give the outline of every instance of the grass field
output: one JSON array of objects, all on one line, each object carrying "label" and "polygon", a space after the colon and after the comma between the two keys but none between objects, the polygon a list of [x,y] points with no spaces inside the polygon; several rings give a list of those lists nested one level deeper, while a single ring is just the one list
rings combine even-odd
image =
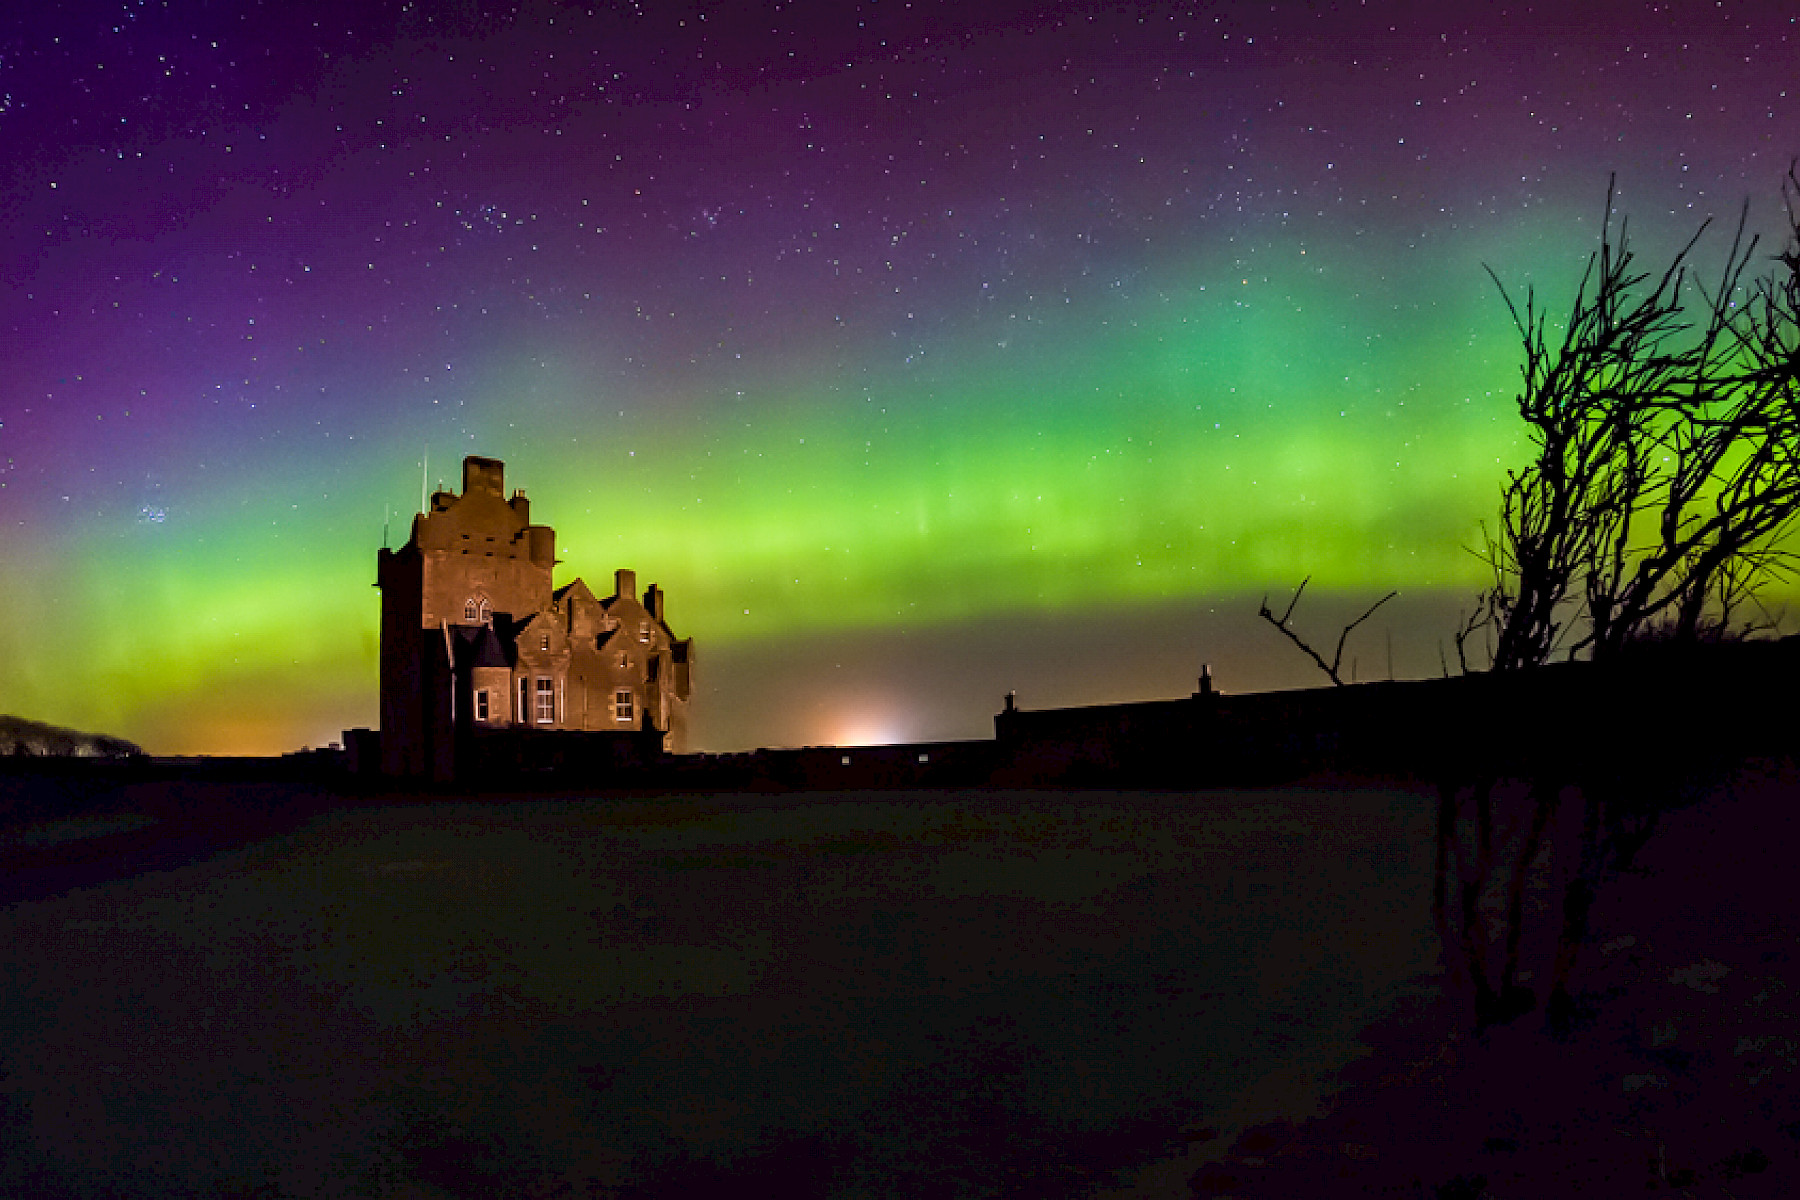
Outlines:
[{"label": "grass field", "polygon": [[38,1195],[743,1196],[1078,1195],[1129,1190],[1135,1169],[1180,1149],[1187,1131],[1309,1111],[1323,1083],[1359,1053],[1355,1033],[1406,995],[1432,988],[1430,804],[1421,794],[1376,790],[1167,794],[948,792],[454,804],[341,812],[208,860],[1,909],[0,1192]]}]

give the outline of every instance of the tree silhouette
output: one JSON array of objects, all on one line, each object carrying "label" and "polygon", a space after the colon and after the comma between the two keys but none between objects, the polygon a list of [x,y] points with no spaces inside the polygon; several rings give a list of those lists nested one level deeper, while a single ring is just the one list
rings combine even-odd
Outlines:
[{"label": "tree silhouette", "polygon": [[[1608,665],[1646,642],[1687,645],[1745,635],[1758,624],[1732,624],[1765,584],[1787,572],[1794,556],[1785,544],[1800,508],[1800,177],[1791,167],[1782,189],[1790,237],[1768,273],[1746,279],[1757,245],[1741,215],[1720,278],[1709,291],[1689,265],[1704,224],[1658,275],[1636,269],[1623,220],[1613,235],[1611,186],[1599,249],[1590,259],[1558,342],[1532,289],[1519,307],[1491,270],[1521,337],[1523,358],[1518,406],[1536,453],[1505,478],[1498,524],[1484,550],[1493,578],[1455,640],[1466,673],[1468,639],[1486,634],[1491,674],[1504,676],[1541,667],[1559,652]],[[1569,983],[1598,887],[1607,873],[1625,866],[1650,835],[1677,775],[1670,763],[1638,764],[1627,775],[1594,729],[1601,715],[1589,713],[1548,735],[1561,743],[1508,747],[1508,753],[1440,773],[1434,912],[1450,966],[1472,992],[1478,1026],[1511,1021],[1537,1004],[1520,967],[1527,881],[1570,789],[1580,795],[1579,849],[1564,884],[1547,1011],[1552,1030],[1565,1031],[1574,1015]],[[1523,806],[1507,831],[1500,828],[1501,808]],[[1503,787],[1509,774],[1526,776],[1523,795]]]},{"label": "tree silhouette", "polygon": [[1521,309],[1490,268],[1520,334],[1523,352],[1518,409],[1536,451],[1529,462],[1506,476],[1498,525],[1484,552],[1494,575],[1467,633],[1485,627],[1492,636],[1491,670],[1506,671],[1541,665],[1559,650],[1604,662],[1645,637],[1691,642],[1730,631],[1732,620],[1765,583],[1787,571],[1794,555],[1783,544],[1800,511],[1800,179],[1791,167],[1782,190],[1793,238],[1775,260],[1777,270],[1746,281],[1758,239],[1745,236],[1748,206],[1741,215],[1719,280],[1709,291],[1694,275],[1690,260],[1708,225],[1704,224],[1658,275],[1636,269],[1624,220],[1613,233],[1611,185],[1598,251],[1591,256],[1558,343],[1548,336],[1547,316],[1529,287]]}]

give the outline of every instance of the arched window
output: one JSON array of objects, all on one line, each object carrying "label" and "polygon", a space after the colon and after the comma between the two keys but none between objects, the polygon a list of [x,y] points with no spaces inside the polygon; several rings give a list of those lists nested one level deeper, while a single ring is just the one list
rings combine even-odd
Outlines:
[{"label": "arched window", "polygon": [[480,620],[480,611],[477,600],[473,598],[465,600],[464,617],[465,622],[474,622]]},{"label": "arched window", "polygon": [[485,624],[489,621],[491,614],[490,605],[485,597],[481,599],[479,609],[479,618],[481,622]]}]

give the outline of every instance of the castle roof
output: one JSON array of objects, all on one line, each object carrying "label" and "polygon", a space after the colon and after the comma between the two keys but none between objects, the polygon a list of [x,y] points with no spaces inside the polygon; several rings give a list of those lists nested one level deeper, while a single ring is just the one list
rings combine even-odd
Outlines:
[{"label": "castle roof", "polygon": [[511,668],[517,650],[510,643],[510,639],[503,639],[491,626],[484,625],[457,625],[448,627],[458,662],[465,667],[490,667]]}]

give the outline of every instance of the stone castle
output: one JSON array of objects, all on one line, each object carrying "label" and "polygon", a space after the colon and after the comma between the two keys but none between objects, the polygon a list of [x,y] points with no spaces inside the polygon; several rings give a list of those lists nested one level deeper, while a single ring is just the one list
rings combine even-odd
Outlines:
[{"label": "stone castle", "polygon": [[663,593],[653,584],[639,598],[633,570],[617,570],[613,594],[600,599],[579,579],[553,589],[554,529],[531,523],[524,493],[504,494],[502,461],[472,456],[464,459],[462,493],[438,491],[414,519],[411,537],[403,548],[379,552],[377,585],[382,593],[380,665],[381,759],[384,774],[452,779],[468,746],[500,731],[610,731],[658,734],[662,750],[684,751],[692,663],[692,639],[676,639],[663,619]]}]

